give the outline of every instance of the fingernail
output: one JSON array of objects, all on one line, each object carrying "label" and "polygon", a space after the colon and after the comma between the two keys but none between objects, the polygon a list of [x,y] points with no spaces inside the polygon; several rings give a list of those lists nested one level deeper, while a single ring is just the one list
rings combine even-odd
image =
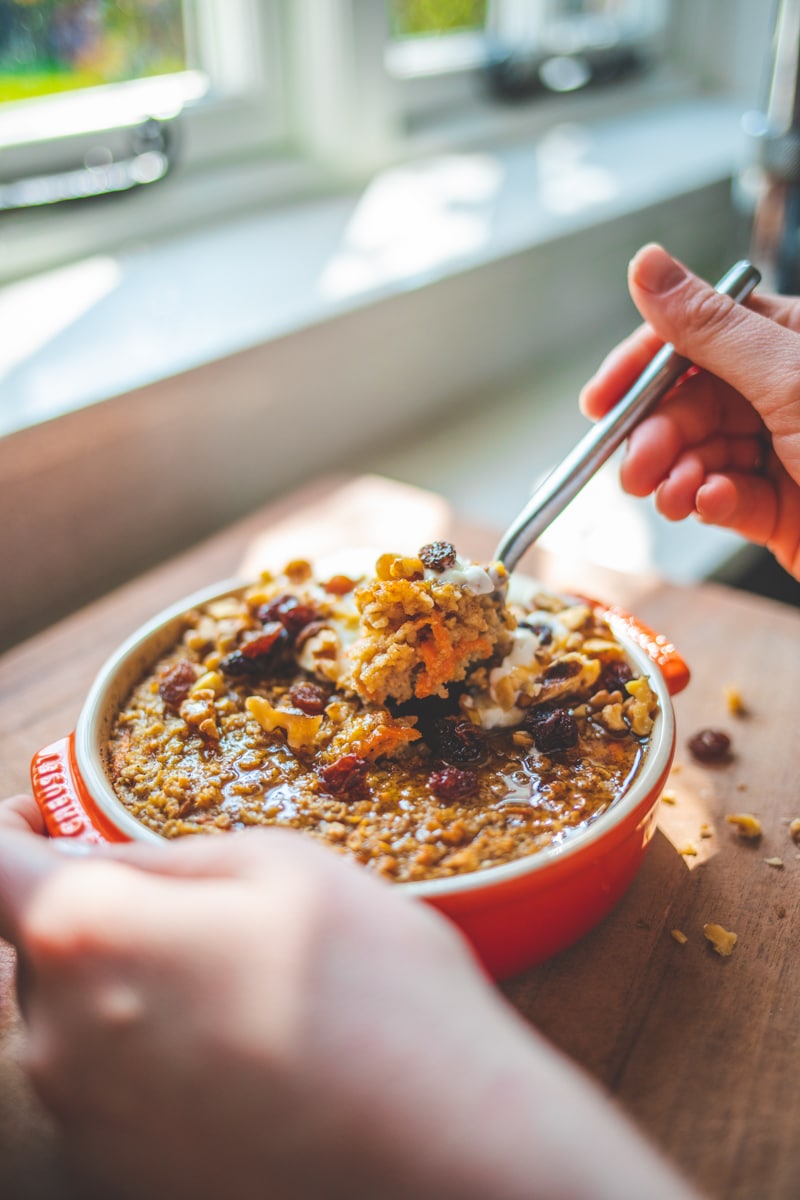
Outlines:
[{"label": "fingernail", "polygon": [[682,265],[670,256],[660,245],[651,244],[642,248],[633,258],[629,267],[629,279],[639,287],[653,294],[660,294],[668,292],[686,278],[686,272]]}]

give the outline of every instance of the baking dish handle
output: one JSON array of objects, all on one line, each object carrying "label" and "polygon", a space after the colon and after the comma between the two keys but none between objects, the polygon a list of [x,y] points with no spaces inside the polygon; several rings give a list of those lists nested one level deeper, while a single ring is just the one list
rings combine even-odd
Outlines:
[{"label": "baking dish handle", "polygon": [[34,797],[42,814],[48,834],[52,837],[77,839],[96,844],[125,840],[101,814],[94,803],[81,779],[74,756],[74,737],[70,735],[42,749],[34,756],[31,766],[31,778]]},{"label": "baking dish handle", "polygon": [[664,635],[656,633],[637,618],[620,607],[600,605],[602,614],[614,630],[621,632],[641,648],[660,669],[671,695],[681,692],[689,683],[690,673],[688,666],[675,647]]}]

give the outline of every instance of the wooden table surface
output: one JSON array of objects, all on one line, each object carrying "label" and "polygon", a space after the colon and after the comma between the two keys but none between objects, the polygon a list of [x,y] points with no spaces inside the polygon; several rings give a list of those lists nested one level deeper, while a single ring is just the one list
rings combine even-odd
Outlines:
[{"label": "wooden table surface", "polygon": [[[662,804],[658,831],[636,882],[609,918],[574,948],[505,986],[507,995],[526,1017],[608,1087],[644,1130],[710,1196],[734,1200],[798,1200],[800,1190],[800,849],[791,839],[787,823],[800,815],[797,752],[800,675],[800,613],[778,604],[710,585],[683,590],[650,578],[634,580],[533,553],[523,566],[551,585],[579,587],[626,605],[676,643],[694,671],[691,685],[676,701],[679,741],[669,803]],[[71,730],[94,673],[111,650],[141,622],[171,602],[207,583],[346,544],[409,552],[433,537],[449,536],[467,556],[490,557],[494,533],[463,524],[436,496],[381,479],[325,480],[254,515],[9,652],[0,662],[0,795],[28,789],[28,761],[36,749]],[[13,954],[0,942],[0,1194],[12,1200],[59,1200],[67,1195],[59,1141],[28,1087],[19,1065],[21,1033],[13,995]],[[705,726],[724,728],[733,737],[733,761],[713,769],[691,762],[686,737]],[[741,842],[724,815],[744,811],[758,814],[765,832],[757,844]],[[715,954],[702,935],[705,922],[718,922],[739,935],[729,959]],[[749,710],[747,716],[730,716],[723,691],[738,686]],[[679,945],[669,931],[678,928],[689,940]]]}]

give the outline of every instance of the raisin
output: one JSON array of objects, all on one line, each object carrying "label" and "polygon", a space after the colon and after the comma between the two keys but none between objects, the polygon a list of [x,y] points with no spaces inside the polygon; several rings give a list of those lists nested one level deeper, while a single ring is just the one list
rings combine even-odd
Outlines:
[{"label": "raisin", "polygon": [[198,676],[195,668],[188,660],[182,659],[171,667],[159,678],[158,689],[160,695],[165,704],[169,707],[177,710],[189,694],[191,687],[195,682]]},{"label": "raisin", "polygon": [[689,739],[688,745],[691,752],[695,758],[704,763],[718,763],[726,760],[730,757],[731,739],[724,731],[707,728],[701,730]]},{"label": "raisin", "polygon": [[537,750],[546,753],[566,749],[575,745],[578,740],[578,727],[574,716],[565,709],[547,704],[543,704],[528,709],[525,715],[524,726],[532,734]]},{"label": "raisin", "polygon": [[454,547],[450,542],[442,541],[438,541],[424,545],[417,555],[426,567],[437,572],[441,572],[453,567],[456,562],[456,552]]},{"label": "raisin", "polygon": [[574,660],[564,661],[557,661],[547,668],[543,676],[544,680],[548,682],[562,682],[575,676],[580,673],[581,665],[578,661]]},{"label": "raisin", "polygon": [[532,622],[525,620],[520,621],[520,627],[530,630],[538,637],[540,645],[545,646],[550,644],[553,639],[553,630],[549,625],[543,622]]},{"label": "raisin", "polygon": [[287,639],[286,632],[281,622],[275,621],[264,625],[263,630],[240,645],[241,654],[247,658],[255,658],[272,653],[277,648],[282,648]]},{"label": "raisin", "polygon": [[289,698],[292,705],[308,715],[318,715],[323,712],[328,702],[329,697],[324,689],[312,682],[301,681],[292,685],[289,691]]},{"label": "raisin", "polygon": [[597,690],[606,690],[610,693],[617,691],[623,692],[623,699],[626,695],[625,684],[633,678],[633,671],[627,663],[621,660],[614,660],[604,665],[597,683]]},{"label": "raisin", "polygon": [[259,677],[274,669],[274,656],[270,654],[256,657],[247,657],[239,649],[231,653],[221,660],[218,668],[224,675],[237,676]]},{"label": "raisin", "polygon": [[301,603],[296,597],[290,594],[285,594],[277,597],[267,604],[261,606],[257,613],[258,618],[265,624],[278,621],[282,624],[290,636],[294,637],[313,621],[317,620],[320,615],[314,608],[309,605]]},{"label": "raisin", "polygon": [[354,754],[346,754],[330,764],[320,769],[318,773],[320,779],[326,788],[335,795],[356,794],[364,788],[367,764],[365,760]]},{"label": "raisin", "polygon": [[428,786],[436,798],[447,803],[456,802],[473,796],[478,791],[478,777],[475,771],[452,766],[431,773],[428,780]]},{"label": "raisin", "polygon": [[435,721],[432,737],[433,749],[441,759],[448,763],[459,766],[479,763],[485,760],[487,753],[486,740],[480,732],[469,720],[449,717],[445,717]]}]

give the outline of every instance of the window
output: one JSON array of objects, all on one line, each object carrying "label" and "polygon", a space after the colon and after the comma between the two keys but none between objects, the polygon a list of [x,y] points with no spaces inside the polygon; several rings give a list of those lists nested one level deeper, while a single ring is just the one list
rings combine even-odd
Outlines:
[{"label": "window", "polygon": [[[391,36],[386,55],[388,70],[399,80],[418,80],[481,68],[486,74],[491,92],[503,99],[521,99],[540,94],[573,92],[588,86],[611,82],[635,73],[652,58],[657,39],[665,27],[668,11],[667,0],[389,0],[389,20]],[[412,107],[423,107],[436,94],[430,90],[422,101],[411,99]]]},{"label": "window", "polygon": [[276,4],[265,0],[133,0],[0,0],[0,186],[0,207],[23,207],[122,189],[161,178],[177,155],[189,165],[246,151],[263,151],[276,143],[283,130]]},{"label": "window", "polygon": [[[590,85],[613,81],[656,60],[679,23],[686,31],[678,55],[696,76],[735,75],[734,84],[753,75],[730,51],[730,31],[763,19],[762,7],[734,0],[115,0],[0,0],[0,208],[29,207],[0,221],[0,283],[135,239],[149,238],[320,188],[362,181],[377,169],[414,153],[487,143],[499,135],[535,134],[553,122],[638,104],[636,89],[606,89],[607,103]],[[48,200],[86,196],[109,190],[129,191],[131,203],[47,205]],[[486,103],[491,91],[504,103]]]}]

